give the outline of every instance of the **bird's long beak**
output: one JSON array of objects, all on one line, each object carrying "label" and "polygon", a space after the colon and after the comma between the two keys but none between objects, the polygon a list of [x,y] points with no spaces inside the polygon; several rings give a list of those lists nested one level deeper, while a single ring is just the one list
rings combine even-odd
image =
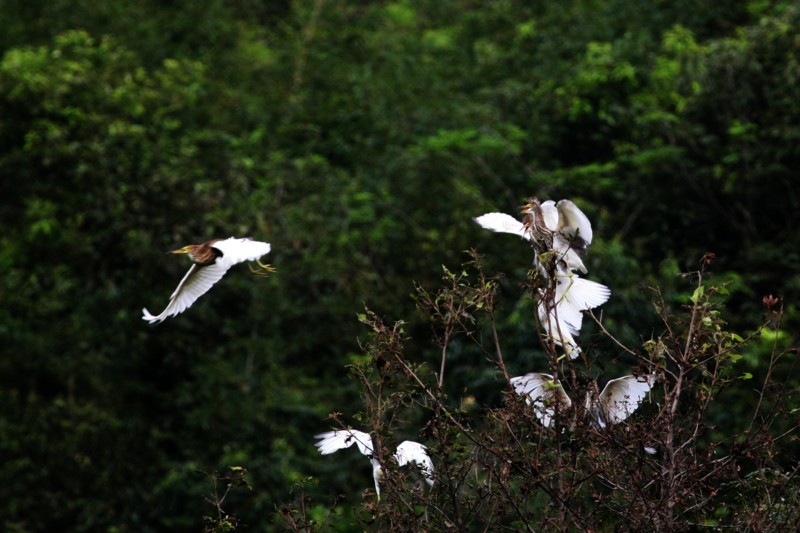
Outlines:
[{"label": "bird's long beak", "polygon": [[188,247],[184,247],[184,248],[179,249],[166,252],[168,254],[179,254],[188,253]]},{"label": "bird's long beak", "polygon": [[534,203],[538,203],[537,197],[533,197],[528,199],[528,203],[524,204],[526,205],[521,206],[520,214],[527,214],[532,212],[533,210]]}]

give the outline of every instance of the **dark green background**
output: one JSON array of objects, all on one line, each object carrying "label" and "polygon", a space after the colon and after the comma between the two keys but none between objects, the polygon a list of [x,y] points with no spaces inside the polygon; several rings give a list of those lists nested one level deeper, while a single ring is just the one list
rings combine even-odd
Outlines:
[{"label": "dark green background", "polygon": [[[387,320],[408,320],[409,359],[437,366],[438,354],[423,316],[414,309],[414,282],[433,290],[440,282],[443,264],[457,270],[470,246],[485,254],[488,271],[507,273],[501,289],[500,334],[512,375],[542,369],[545,360],[532,328],[533,308],[522,291],[532,252],[516,238],[480,231],[470,217],[489,211],[515,212],[527,196],[574,200],[592,220],[596,237],[588,256],[589,277],[610,286],[614,295],[603,308],[607,328],[633,346],[658,333],[647,286],[660,285],[670,302],[684,302],[692,287],[677,273],[695,268],[704,252],[715,251],[714,279],[731,283],[725,319],[744,334],[762,320],[761,296],[770,293],[783,298],[787,343],[798,325],[800,233],[800,6],[795,2],[466,1],[357,2],[340,0],[164,2],[3,0],[0,4],[0,451],[0,515],[3,529],[14,531],[196,531],[202,528],[210,482],[202,473],[244,465],[253,490],[231,498],[230,509],[255,532],[276,529],[275,506],[293,500],[292,484],[311,475],[322,481],[308,490],[324,503],[337,491],[348,493],[350,506],[372,482],[364,458],[321,458],[311,436],[330,427],[326,414],[340,410],[348,421],[361,409],[358,388],[344,366],[364,359],[358,340],[367,333],[356,317],[366,305]],[[186,313],[153,328],[140,319],[142,306],[159,313],[189,264],[163,252],[194,242],[234,235],[271,241],[277,274],[259,280],[240,265]],[[468,391],[482,405],[498,405],[504,381],[482,355],[455,343],[446,386],[456,401]],[[599,344],[609,363],[595,372],[608,377],[618,369],[614,346]],[[740,364],[757,376],[765,365],[756,348]],[[746,409],[753,396],[744,393],[727,401],[727,414]]]}]

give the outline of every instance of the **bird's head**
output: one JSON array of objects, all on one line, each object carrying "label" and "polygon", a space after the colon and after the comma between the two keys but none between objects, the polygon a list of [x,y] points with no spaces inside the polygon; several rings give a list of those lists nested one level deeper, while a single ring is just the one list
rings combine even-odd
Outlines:
[{"label": "bird's head", "polygon": [[535,197],[530,197],[525,205],[521,206],[520,214],[532,214],[536,208],[540,206],[539,200]]},{"label": "bird's head", "polygon": [[192,248],[192,245],[188,245],[178,249],[167,252],[167,254],[189,254]]}]

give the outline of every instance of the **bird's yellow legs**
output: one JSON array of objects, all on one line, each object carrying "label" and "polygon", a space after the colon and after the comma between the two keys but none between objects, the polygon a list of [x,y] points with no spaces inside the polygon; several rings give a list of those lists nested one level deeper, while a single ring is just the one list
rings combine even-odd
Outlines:
[{"label": "bird's yellow legs", "polygon": [[250,270],[250,272],[258,276],[267,277],[271,273],[277,272],[277,270],[269,264],[262,263],[259,259],[255,261],[260,268],[255,268],[250,264],[248,262],[248,267]]}]

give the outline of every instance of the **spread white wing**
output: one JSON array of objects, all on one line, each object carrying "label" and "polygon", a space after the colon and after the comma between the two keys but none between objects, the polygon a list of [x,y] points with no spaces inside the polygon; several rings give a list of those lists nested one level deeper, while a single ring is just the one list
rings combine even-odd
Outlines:
[{"label": "spread white wing", "polygon": [[189,307],[223,277],[230,267],[243,261],[256,260],[270,252],[271,244],[244,238],[231,238],[213,243],[213,248],[217,249],[222,255],[216,259],[215,263],[207,266],[200,266],[193,264],[171,296],[167,307],[157,316],[152,315],[147,309],[143,309],[143,319],[151,323],[161,322],[167,318],[181,313]]},{"label": "spread white wing", "polygon": [[581,329],[583,316],[581,312],[600,306],[608,300],[611,294],[610,289],[604,285],[593,281],[581,278],[577,274],[560,272],[557,276],[553,303],[556,307],[558,319],[563,321],[570,326],[570,332],[576,336]]},{"label": "spread white wing", "polygon": [[153,323],[160,322],[169,317],[182,313],[224,276],[229,267],[223,267],[218,263],[203,267],[193,264],[171,296],[170,301],[162,313],[157,316],[152,315],[147,309],[143,309],[143,319]]},{"label": "spread white wing", "polygon": [[573,404],[559,383],[555,382],[551,375],[543,373],[530,373],[523,376],[511,378],[510,382],[515,391],[519,394],[525,396],[526,403],[533,406],[535,414],[544,427],[550,427],[555,413],[555,404],[559,403],[559,409],[566,410]]},{"label": "spread white wing", "polygon": [[314,444],[323,455],[330,454],[355,444],[361,453],[369,458],[372,465],[373,473],[373,479],[377,496],[380,500],[380,491],[379,480],[382,474],[381,466],[374,454],[374,447],[372,439],[370,435],[364,432],[352,429],[332,431],[316,435],[315,438],[320,440]]},{"label": "spread white wing", "polygon": [[320,439],[315,445],[323,455],[330,454],[350,446],[356,444],[360,452],[364,455],[372,458],[374,453],[373,441],[369,434],[361,431],[349,429],[350,430],[339,430],[318,434],[313,438]]},{"label": "spread white wing", "polygon": [[516,235],[530,241],[531,236],[526,230],[524,224],[513,217],[504,213],[492,212],[474,218],[475,222],[485,229],[500,233],[507,233]]},{"label": "spread white wing", "polygon": [[578,335],[582,326],[583,311],[591,309],[605,303],[610,296],[611,292],[606,286],[593,281],[580,278],[577,274],[561,270],[557,275],[555,289],[552,295],[552,301],[547,300],[548,292],[540,291],[542,299],[537,306],[540,321],[548,337],[558,345],[564,347],[565,352],[574,360],[581,352],[573,337]]},{"label": "spread white wing", "polygon": [[432,487],[434,483],[433,477],[434,469],[432,461],[428,455],[426,446],[413,441],[404,441],[398,446],[394,457],[399,466],[404,466],[410,462],[414,463],[420,470],[425,478],[427,483]]},{"label": "spread white wing", "polygon": [[604,428],[606,424],[615,424],[623,421],[636,410],[651,389],[655,381],[655,375],[637,376],[629,375],[609,381],[598,398],[597,405],[597,421],[599,426]]}]

